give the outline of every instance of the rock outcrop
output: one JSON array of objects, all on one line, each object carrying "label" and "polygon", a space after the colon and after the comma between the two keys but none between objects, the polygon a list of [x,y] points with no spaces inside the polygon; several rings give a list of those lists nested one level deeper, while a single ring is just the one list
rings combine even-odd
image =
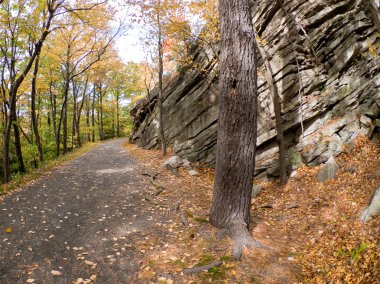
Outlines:
[{"label": "rock outcrop", "polygon": [[[274,73],[274,78],[281,95],[285,135],[289,161],[294,167],[301,162],[313,165],[325,162],[329,157],[337,155],[343,151],[343,145],[349,143],[359,135],[374,136],[379,127],[380,101],[380,59],[377,55],[380,48],[380,19],[375,1],[347,0],[343,1],[333,0],[291,0],[283,1],[255,1],[252,12],[254,24],[268,56]],[[167,82],[164,92],[164,129],[168,143],[173,147],[175,154],[193,161],[199,161],[211,164],[215,162],[216,135],[218,111],[218,73],[217,54],[211,50],[206,50],[199,47],[194,49],[192,55],[196,68],[186,67],[179,75]],[[275,176],[279,175],[278,164],[278,152],[273,107],[271,99],[265,79],[262,61],[259,57],[258,84],[258,108],[259,114],[256,164],[256,175],[265,176]],[[158,147],[158,110],[156,106],[157,91],[153,91],[150,99],[141,100],[131,112],[135,119],[135,128],[130,140],[146,148]]]}]

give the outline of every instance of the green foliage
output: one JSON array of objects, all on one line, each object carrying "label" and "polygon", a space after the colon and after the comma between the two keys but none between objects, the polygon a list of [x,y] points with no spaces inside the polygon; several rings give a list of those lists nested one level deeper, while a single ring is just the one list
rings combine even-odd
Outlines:
[{"label": "green foliage", "polygon": [[302,158],[301,154],[297,151],[296,150],[292,150],[292,151],[289,158],[291,164],[293,169],[295,169],[299,168],[302,164]]},{"label": "green foliage", "polygon": [[370,246],[370,244],[366,242],[362,242],[362,243],[355,247],[351,248],[342,247],[338,249],[338,254],[342,256],[349,256],[353,261],[357,261],[363,252],[369,248]]},{"label": "green foliage", "polygon": [[211,255],[203,255],[200,260],[198,264],[194,265],[198,267],[210,264],[211,263],[214,261],[215,261],[215,257]]},{"label": "green foliage", "polygon": [[204,218],[201,218],[197,217],[195,218],[194,219],[194,220],[202,224],[208,224],[209,222],[210,221]]}]

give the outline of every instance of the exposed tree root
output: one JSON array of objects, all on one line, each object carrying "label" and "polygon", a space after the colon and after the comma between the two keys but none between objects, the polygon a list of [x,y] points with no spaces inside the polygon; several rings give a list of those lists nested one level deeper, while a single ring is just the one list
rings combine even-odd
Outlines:
[{"label": "exposed tree root", "polygon": [[172,211],[177,212],[180,208],[181,204],[182,203],[178,202],[177,203],[173,205],[170,209]]},{"label": "exposed tree root", "polygon": [[153,194],[154,196],[158,196],[160,194],[164,191],[164,188],[162,187],[158,188]]},{"label": "exposed tree root", "polygon": [[226,233],[231,239],[233,243],[232,250],[232,257],[236,260],[241,260],[243,253],[244,248],[256,248],[267,251],[271,251],[271,249],[265,245],[258,241],[254,239],[248,230],[246,224],[242,223],[240,224],[234,224],[230,226],[230,228],[223,230],[225,235]]},{"label": "exposed tree root", "polygon": [[159,174],[160,173],[152,173],[154,174],[150,173],[141,173],[141,175],[150,177],[151,179],[155,180]]},{"label": "exposed tree root", "polygon": [[189,227],[189,223],[187,219],[186,214],[184,211],[181,211],[181,222],[185,227]]},{"label": "exposed tree root", "polygon": [[[157,190],[151,195],[157,196],[162,193],[165,189],[165,187],[157,183],[155,180],[159,174],[160,173],[153,173],[155,174],[147,173],[143,173],[140,175],[146,176],[150,177],[149,178],[150,183],[154,186],[155,186]],[[146,196],[145,199],[147,199],[148,201],[152,200]]]},{"label": "exposed tree root", "polygon": [[197,266],[190,268],[184,269],[182,272],[185,274],[197,274],[201,272],[209,270],[211,268],[220,266],[224,262],[220,261],[215,261],[207,265],[201,266]]},{"label": "exposed tree root", "polygon": [[294,204],[286,206],[286,208],[287,210],[299,208],[300,206],[297,204]]}]

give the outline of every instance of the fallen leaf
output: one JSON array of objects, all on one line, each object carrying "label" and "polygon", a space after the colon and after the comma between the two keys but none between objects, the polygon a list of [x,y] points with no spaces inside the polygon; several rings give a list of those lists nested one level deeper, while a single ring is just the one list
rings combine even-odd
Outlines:
[{"label": "fallen leaf", "polygon": [[62,272],[54,270],[52,270],[51,273],[53,276],[58,276],[62,275]]},{"label": "fallen leaf", "polygon": [[92,266],[94,265],[94,263],[88,260],[85,260],[85,264]]}]

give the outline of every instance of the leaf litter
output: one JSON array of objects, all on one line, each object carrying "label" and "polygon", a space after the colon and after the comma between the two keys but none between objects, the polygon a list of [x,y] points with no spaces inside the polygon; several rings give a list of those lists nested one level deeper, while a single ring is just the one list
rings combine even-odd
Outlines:
[{"label": "leaf litter", "polygon": [[[145,150],[130,144],[125,145],[128,151],[144,165],[145,169],[158,174],[157,180],[167,189],[151,201],[146,200],[146,211],[152,214],[163,211],[167,214],[168,222],[157,224],[167,230],[167,235],[151,235],[135,244],[146,256],[140,263],[139,280],[144,282],[171,283],[353,283],[380,283],[380,218],[374,218],[367,223],[358,222],[359,214],[367,204],[373,191],[380,184],[380,146],[363,137],[359,137],[352,147],[346,147],[347,152],[336,158],[341,167],[336,177],[323,183],[317,182],[316,175],[321,166],[313,167],[301,166],[285,187],[274,181],[255,181],[264,188],[258,196],[252,200],[252,221],[250,225],[253,237],[271,248],[271,253],[254,249],[245,249],[243,261],[237,262],[230,257],[231,244],[229,239],[216,240],[217,231],[209,224],[208,217],[213,188],[214,170],[194,164],[200,176],[190,176],[185,169],[179,168],[179,178],[161,166],[167,158],[162,156],[159,150]],[[196,275],[187,275],[182,272],[187,268],[209,264],[216,261],[223,261],[222,265]],[[183,225],[183,215],[187,216],[188,226]]]}]

